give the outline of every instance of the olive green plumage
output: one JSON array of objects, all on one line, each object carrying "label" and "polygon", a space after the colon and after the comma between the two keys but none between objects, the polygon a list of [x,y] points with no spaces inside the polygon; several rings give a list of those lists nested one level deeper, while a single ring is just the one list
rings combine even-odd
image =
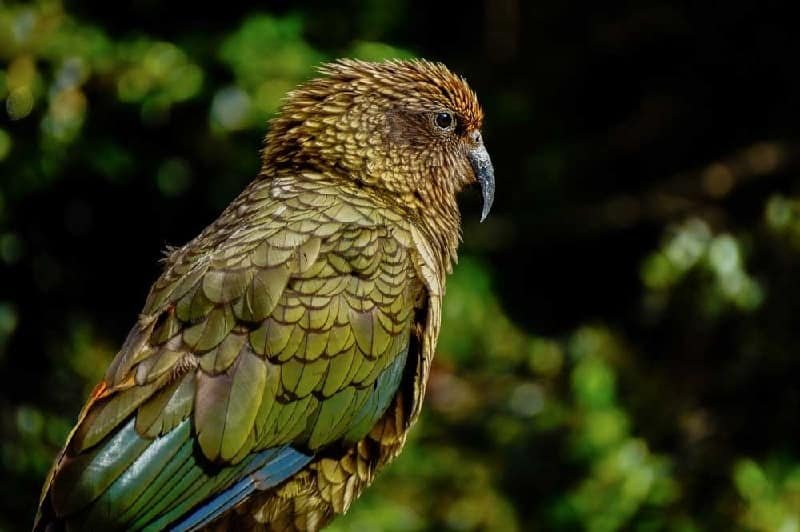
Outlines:
[{"label": "olive green plumage", "polygon": [[490,204],[494,179],[478,131],[483,116],[470,89],[442,66],[424,62],[367,63],[343,61],[323,67],[324,76],[291,93],[268,137],[261,174],[201,235],[168,255],[164,272],[153,286],[138,321],[90,399],[46,482],[35,529],[67,529],[262,528],[277,530],[315,530],[347,507],[372,480],[376,470],[397,455],[419,410],[438,333],[445,276],[455,258],[460,222],[454,194],[464,185],[478,179]]}]

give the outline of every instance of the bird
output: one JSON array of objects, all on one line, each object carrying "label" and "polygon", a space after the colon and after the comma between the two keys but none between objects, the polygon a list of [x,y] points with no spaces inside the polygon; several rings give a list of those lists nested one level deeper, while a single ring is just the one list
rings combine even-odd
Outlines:
[{"label": "bird", "polygon": [[442,64],[421,59],[372,62],[341,58],[318,67],[318,76],[290,91],[266,133],[258,176],[193,241],[167,251],[163,272],[151,288],[141,312],[103,378],[93,390],[44,484],[33,530],[319,530],[338,514],[344,513],[381,470],[398,455],[420,413],[439,335],[447,275],[454,271],[462,224],[456,194],[476,183],[482,192],[481,222],[488,216],[495,194],[494,170],[481,134],[484,112],[468,82]]}]

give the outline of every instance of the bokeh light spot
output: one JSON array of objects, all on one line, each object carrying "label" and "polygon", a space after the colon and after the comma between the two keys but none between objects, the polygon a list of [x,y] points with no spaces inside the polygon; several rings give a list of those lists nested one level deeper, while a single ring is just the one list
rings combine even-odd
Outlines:
[{"label": "bokeh light spot", "polygon": [[6,99],[6,109],[9,116],[12,120],[18,120],[24,118],[30,114],[34,105],[34,98],[30,88],[26,86],[24,86],[13,89]]}]

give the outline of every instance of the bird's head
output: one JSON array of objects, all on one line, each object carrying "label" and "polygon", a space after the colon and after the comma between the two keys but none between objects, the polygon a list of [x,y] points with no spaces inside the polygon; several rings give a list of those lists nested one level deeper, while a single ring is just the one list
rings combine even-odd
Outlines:
[{"label": "bird's head", "polygon": [[374,63],[351,60],[340,60],[320,67],[321,77],[311,80],[289,94],[277,117],[272,121],[263,155],[265,172],[288,168],[295,170],[312,170],[341,179],[351,179],[363,185],[379,188],[401,197],[409,204],[421,208],[443,202],[453,205],[456,193],[469,183],[480,183],[483,196],[482,220],[488,215],[494,196],[494,171],[481,136],[483,113],[475,94],[463,78],[452,73],[444,65],[421,60],[404,61],[396,60]]}]

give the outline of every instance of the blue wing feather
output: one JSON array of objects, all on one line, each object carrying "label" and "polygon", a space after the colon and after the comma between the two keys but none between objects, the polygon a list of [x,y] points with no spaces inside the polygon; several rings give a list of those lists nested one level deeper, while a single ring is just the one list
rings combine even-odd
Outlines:
[{"label": "blue wing feather", "polygon": [[263,451],[258,455],[266,455],[261,460],[268,461],[265,465],[207,501],[191,512],[169,529],[175,532],[185,532],[201,528],[241,502],[252,493],[257,490],[265,490],[278,484],[293,475],[310,462],[313,457],[300,452],[288,446]]}]

